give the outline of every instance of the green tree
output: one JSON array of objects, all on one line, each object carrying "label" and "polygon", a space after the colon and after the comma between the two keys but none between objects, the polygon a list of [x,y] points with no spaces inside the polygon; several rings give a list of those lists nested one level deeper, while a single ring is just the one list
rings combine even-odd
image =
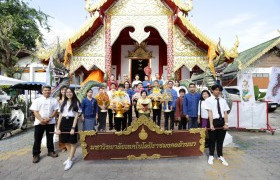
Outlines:
[{"label": "green tree", "polygon": [[50,26],[48,24],[48,19],[50,16],[39,10],[29,7],[28,3],[24,2],[20,0],[0,0],[0,68],[2,68],[7,76],[12,77],[16,73],[21,73],[24,71],[16,65],[21,54],[27,54],[32,55],[35,50],[36,44],[35,42],[37,38],[40,41],[44,40],[40,31],[40,27],[45,29],[50,30]]}]

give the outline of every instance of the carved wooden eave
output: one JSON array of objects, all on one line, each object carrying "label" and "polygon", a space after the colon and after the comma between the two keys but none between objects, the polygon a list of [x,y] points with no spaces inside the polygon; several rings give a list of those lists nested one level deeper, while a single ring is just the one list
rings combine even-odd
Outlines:
[{"label": "carved wooden eave", "polygon": [[128,58],[133,59],[148,59],[152,58],[152,52],[147,51],[146,49],[147,43],[144,42],[139,45],[138,43],[135,43],[135,47],[133,51],[128,51]]}]

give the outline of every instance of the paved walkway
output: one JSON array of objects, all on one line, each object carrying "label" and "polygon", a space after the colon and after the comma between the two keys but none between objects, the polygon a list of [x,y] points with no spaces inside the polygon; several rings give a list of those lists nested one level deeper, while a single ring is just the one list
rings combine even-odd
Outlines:
[{"label": "paved walkway", "polygon": [[[67,153],[59,153],[59,157],[55,159],[46,156],[46,149],[43,148],[41,161],[37,164],[32,163],[31,149],[33,141],[33,129],[30,129],[25,132],[20,133],[12,137],[4,139],[0,142],[0,179],[6,179],[10,180],[21,179],[78,179],[82,180],[91,179],[103,179],[107,180],[114,179],[146,179],[174,179],[178,180],[193,179],[227,179],[231,180],[238,179],[271,179],[280,180],[280,130],[273,135],[268,132],[245,132],[231,131],[230,133],[233,137],[234,143],[224,149],[224,156],[229,163],[229,167],[224,166],[215,159],[213,167],[207,164],[207,157],[208,151],[206,150],[205,155],[198,157],[192,157],[165,159],[132,161],[117,160],[99,161],[83,161],[80,146],[77,151],[77,159],[72,169],[66,172],[63,169],[62,163],[67,157]],[[270,114],[273,125],[279,124],[280,129],[280,109],[276,112]]]}]

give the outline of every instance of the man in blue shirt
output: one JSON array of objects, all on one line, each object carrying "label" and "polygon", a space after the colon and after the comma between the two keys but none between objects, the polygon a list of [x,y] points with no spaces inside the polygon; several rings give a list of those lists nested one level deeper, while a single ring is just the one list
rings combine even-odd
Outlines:
[{"label": "man in blue shirt", "polygon": [[[165,130],[173,130],[174,128],[175,109],[176,105],[177,93],[173,88],[173,81],[168,81],[168,88],[166,89],[166,93],[167,92],[171,93],[172,97],[172,101],[169,101],[168,104],[168,108],[172,111],[168,112],[164,112],[165,122]],[[167,108],[165,102],[164,105],[164,110],[168,109]],[[169,124],[169,118],[170,120],[170,127]]]},{"label": "man in blue shirt", "polygon": [[145,78],[146,79],[142,82],[144,90],[146,90],[148,93],[149,94],[151,82],[146,74]]},{"label": "man in blue shirt", "polygon": [[190,83],[189,86],[189,93],[186,94],[183,100],[183,113],[186,117],[188,120],[188,128],[198,128],[198,124],[197,120],[198,114],[198,106],[201,95],[200,94],[196,92],[196,86],[194,83]]}]

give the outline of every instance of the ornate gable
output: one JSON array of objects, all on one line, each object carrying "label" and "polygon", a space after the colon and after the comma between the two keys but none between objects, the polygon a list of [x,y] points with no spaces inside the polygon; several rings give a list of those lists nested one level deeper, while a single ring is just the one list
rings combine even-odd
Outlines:
[{"label": "ornate gable", "polygon": [[74,55],[72,60],[70,64],[70,72],[73,72],[82,66],[87,70],[89,71],[91,69],[95,66],[101,70],[101,71],[105,72],[105,28],[101,27],[92,38],[88,40],[85,44],[75,51],[74,50]]},{"label": "ornate gable", "polygon": [[118,1],[112,8],[108,10],[107,14],[113,16],[144,16],[142,15],[149,16],[170,15],[172,14],[172,11],[163,4],[162,1],[158,0],[120,0],[122,1]]}]

